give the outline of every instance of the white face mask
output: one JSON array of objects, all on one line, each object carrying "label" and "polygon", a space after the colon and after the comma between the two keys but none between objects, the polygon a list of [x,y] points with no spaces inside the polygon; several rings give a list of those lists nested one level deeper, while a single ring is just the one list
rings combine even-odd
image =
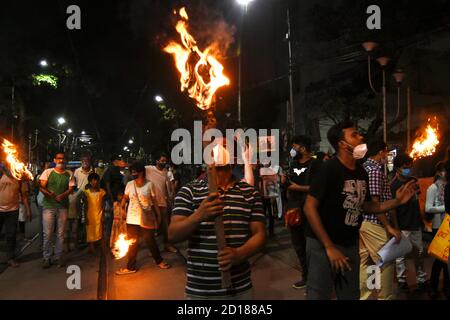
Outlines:
[{"label": "white face mask", "polygon": [[[364,158],[368,150],[367,145],[368,144],[360,144],[353,148],[353,158],[358,160]],[[344,141],[348,146],[352,147],[351,145]]]},{"label": "white face mask", "polygon": [[290,151],[290,156],[293,158],[295,158],[297,154],[297,152],[293,147]]},{"label": "white face mask", "polygon": [[367,145],[368,144],[361,144],[357,146],[353,149],[353,155],[354,159],[360,159],[364,158],[368,150]]},{"label": "white face mask", "polygon": [[57,165],[56,163],[56,168],[60,169],[64,169],[64,163],[58,163]]}]

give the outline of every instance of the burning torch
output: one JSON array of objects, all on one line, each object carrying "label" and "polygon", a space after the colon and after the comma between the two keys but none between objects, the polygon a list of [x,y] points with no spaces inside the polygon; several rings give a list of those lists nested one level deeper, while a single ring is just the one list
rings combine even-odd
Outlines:
[{"label": "burning torch", "polygon": [[[176,66],[180,74],[181,92],[187,91],[189,96],[196,101],[197,107],[205,112],[205,129],[215,128],[217,121],[214,114],[215,96],[218,89],[222,87],[230,84],[230,80],[223,74],[224,67],[216,58],[218,50],[217,43],[213,43],[204,50],[200,50],[195,39],[188,31],[188,21],[189,19],[185,7],[178,11],[179,19],[176,25],[176,29],[180,36],[180,43],[172,41],[164,48],[165,52],[171,54],[174,58]],[[222,214],[215,219],[215,227],[217,243],[219,251],[226,247],[226,241]],[[207,172],[209,192],[213,193],[217,192],[217,176],[214,164],[209,164]],[[232,286],[230,271],[222,272],[222,288],[228,288]]]},{"label": "burning torch", "polygon": [[33,180],[33,174],[29,171],[24,163],[19,160],[17,148],[15,145],[8,140],[3,138],[2,149],[6,156],[5,158],[6,162],[6,166],[7,166],[12,176],[17,180],[21,180],[25,179],[31,181]]}]

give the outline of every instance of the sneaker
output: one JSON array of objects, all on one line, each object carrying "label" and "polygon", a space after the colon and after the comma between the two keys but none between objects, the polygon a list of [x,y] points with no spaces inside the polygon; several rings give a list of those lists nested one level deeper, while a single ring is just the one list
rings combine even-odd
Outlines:
[{"label": "sneaker", "polygon": [[56,266],[57,268],[61,268],[65,266],[65,264],[63,260],[62,259],[58,259],[54,262],[56,262]]},{"label": "sneaker", "polygon": [[428,285],[425,281],[424,283],[419,283],[418,282],[416,291],[419,292],[423,292],[427,291],[428,287]]},{"label": "sneaker", "polygon": [[164,262],[159,263],[158,266],[160,269],[168,269],[172,267],[167,263],[163,261]]},{"label": "sneaker", "polygon": [[174,246],[170,244],[167,244],[165,247],[165,251],[172,253],[177,253],[178,251],[178,249]]},{"label": "sneaker", "polygon": [[47,269],[51,267],[51,263],[49,259],[45,259],[44,258],[43,263],[42,265],[43,269]]},{"label": "sneaker", "polygon": [[301,289],[305,287],[306,287],[306,281],[302,280],[297,282],[296,282],[291,286],[295,289]]},{"label": "sneaker", "polygon": [[135,273],[138,271],[136,270],[130,270],[127,268],[122,268],[117,271],[116,270],[116,275],[125,275]]},{"label": "sneaker", "polygon": [[11,260],[7,260],[9,261],[7,262],[10,267],[15,268],[19,267],[19,263],[18,263],[13,259],[9,259]]}]

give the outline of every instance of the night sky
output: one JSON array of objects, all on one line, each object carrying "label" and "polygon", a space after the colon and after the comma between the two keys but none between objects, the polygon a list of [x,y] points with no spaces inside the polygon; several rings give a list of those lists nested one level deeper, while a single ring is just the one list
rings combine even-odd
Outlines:
[{"label": "night sky", "polygon": [[[16,82],[25,81],[29,74],[43,70],[37,63],[44,58],[52,65],[46,70],[61,77],[59,90],[41,87],[35,88],[25,87],[26,94],[22,94],[30,122],[37,125],[43,121],[54,122],[57,116],[64,115],[74,130],[85,130],[94,135],[108,150],[117,143],[123,143],[132,136],[137,139],[149,130],[151,136],[156,135],[154,143],[159,140],[159,131],[166,128],[156,121],[160,115],[153,97],[157,94],[163,95],[169,107],[174,107],[188,124],[199,114],[193,114],[194,103],[179,91],[179,79],[171,56],[161,51],[170,39],[179,39],[174,31],[175,17],[172,10],[186,4],[191,19],[192,31],[196,34],[201,47],[210,40],[219,21],[227,23],[235,39],[240,16],[240,7],[233,1],[146,1],[142,0],[128,1],[14,1],[7,10],[3,9],[0,28],[6,51],[1,52],[4,83],[14,74]],[[237,63],[237,41],[231,44],[223,63],[233,85],[219,91],[218,113],[235,112],[236,105]],[[71,4],[78,4],[81,9],[81,30],[67,30],[65,9]],[[46,115],[47,120],[42,120],[42,114]]]},{"label": "night sky", "polygon": [[[47,125],[53,125],[60,114],[66,116],[70,127],[79,132],[84,129],[93,135],[105,153],[118,152],[132,136],[146,148],[153,150],[166,148],[166,140],[175,125],[160,120],[161,114],[154,100],[155,95],[161,94],[169,107],[175,108],[179,115],[179,125],[188,128],[192,126],[192,120],[200,116],[193,101],[179,91],[179,78],[171,56],[161,51],[170,39],[179,40],[174,28],[176,21],[172,10],[186,5],[192,30],[202,48],[214,36],[215,27],[221,23],[226,23],[234,38],[222,60],[226,74],[231,80],[231,85],[218,91],[217,116],[222,119],[228,111],[236,119],[237,101],[237,38],[242,30],[243,88],[243,119],[246,126],[257,128],[271,128],[274,119],[284,111],[283,105],[288,98],[286,28],[286,6],[289,1],[293,14],[293,25],[299,45],[295,46],[298,62],[310,55],[302,43],[339,40],[342,44],[351,44],[316,54],[325,61],[348,50],[356,69],[364,76],[365,57],[359,43],[368,39],[367,32],[356,33],[347,31],[362,26],[366,17],[365,10],[370,1],[337,1],[348,10],[328,8],[327,1],[257,0],[251,5],[240,30],[241,9],[234,0],[204,0],[182,1],[168,0],[92,1],[29,1],[17,0],[2,4],[0,23],[0,78],[4,105],[8,98],[8,87],[13,81],[17,87],[17,99],[23,102],[26,112],[26,129],[39,128],[43,134],[51,134]],[[381,31],[369,34],[376,40],[383,39],[390,54],[395,57],[395,50],[389,48],[389,43],[413,33],[448,24],[449,8],[448,2],[435,0],[436,6],[424,3],[413,7],[410,1],[374,1],[394,7],[383,16],[386,24],[402,23],[401,30],[385,28]],[[30,85],[30,74],[43,71],[38,62],[45,57],[51,65],[45,70],[60,77],[59,89],[55,90],[45,86],[35,87]],[[66,7],[75,3],[81,7],[81,30],[67,30],[66,25]],[[322,8],[303,12],[301,20],[298,13],[310,2]],[[297,90],[302,80],[296,79],[293,90]],[[350,69],[344,76],[353,76]]]}]

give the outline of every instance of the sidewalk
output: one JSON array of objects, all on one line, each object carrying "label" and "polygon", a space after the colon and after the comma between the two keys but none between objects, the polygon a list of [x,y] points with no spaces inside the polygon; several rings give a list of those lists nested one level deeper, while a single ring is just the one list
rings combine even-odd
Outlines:
[{"label": "sidewalk", "polygon": [[[66,268],[58,269],[54,266],[46,271],[41,266],[41,254],[36,240],[18,260],[22,263],[19,268],[7,268],[0,276],[0,299],[35,299],[92,300],[97,298],[97,288],[99,261],[98,257],[89,256],[86,249],[70,253],[66,256],[67,264],[79,265],[81,272],[81,290],[69,290],[66,284],[67,278],[71,275],[66,273]],[[141,246],[138,257],[138,273],[117,277],[114,272],[126,263],[126,258],[119,260],[110,260],[109,269],[109,287],[108,298],[124,300],[136,299],[149,300],[177,300],[184,299],[185,273],[185,261],[182,255],[186,256],[186,243],[178,245],[181,255],[163,252],[163,257],[172,265],[172,269],[164,270],[158,269],[149,255],[147,249]],[[297,258],[290,242],[289,232],[284,228],[281,221],[276,221],[275,230],[275,236],[269,239],[263,252],[251,258],[252,270],[252,279],[254,286],[254,298],[264,300],[284,300],[288,299],[301,300],[305,299],[305,289],[296,290],[292,288],[292,284],[299,279],[300,273]],[[420,300],[429,299],[426,294],[409,294],[399,293],[398,300],[412,299]],[[415,288],[413,276],[414,267],[412,261],[408,261],[408,270],[411,270],[408,279],[411,289]],[[429,275],[433,258],[427,257],[426,262],[426,270]]]}]

